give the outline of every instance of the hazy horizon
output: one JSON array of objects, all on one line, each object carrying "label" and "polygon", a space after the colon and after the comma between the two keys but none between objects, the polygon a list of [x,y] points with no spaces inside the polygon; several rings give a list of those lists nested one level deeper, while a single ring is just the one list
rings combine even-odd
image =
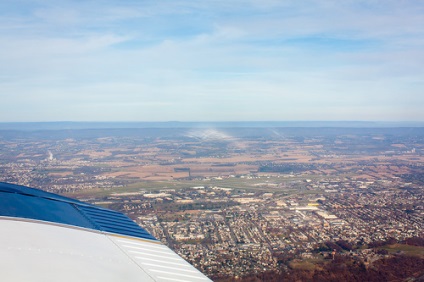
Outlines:
[{"label": "hazy horizon", "polygon": [[198,128],[209,129],[240,128],[413,128],[424,128],[424,122],[415,121],[405,122],[356,121],[205,121],[201,122],[197,121],[169,121],[165,122],[155,121],[103,121],[99,122],[93,121],[51,121],[49,122],[0,122],[0,130],[68,130],[91,129],[137,129],[148,128],[152,129],[157,128],[165,129],[180,128]]}]

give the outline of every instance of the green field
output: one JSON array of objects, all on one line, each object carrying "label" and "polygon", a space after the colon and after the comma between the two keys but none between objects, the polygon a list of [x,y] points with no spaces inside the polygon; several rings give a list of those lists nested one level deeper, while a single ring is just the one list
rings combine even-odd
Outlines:
[{"label": "green field", "polygon": [[124,187],[109,188],[101,189],[101,188],[82,191],[72,194],[74,196],[87,196],[102,197],[117,193],[138,192],[142,190],[152,191],[158,191],[164,189],[180,189],[200,186],[230,188],[235,190],[258,191],[263,191],[287,193],[287,195],[298,194],[309,194],[322,193],[322,190],[308,190],[303,188],[308,184],[302,181],[308,179],[315,179],[319,176],[309,175],[301,175],[299,176],[285,177],[281,176],[281,177],[272,176],[268,177],[252,178],[251,179],[238,177],[219,179],[213,178],[205,180],[187,180],[157,181],[143,181],[130,184]]},{"label": "green field", "polygon": [[389,254],[403,253],[402,254],[413,256],[423,257],[424,259],[424,247],[418,246],[414,246],[402,244],[395,244],[391,245],[384,246],[380,249],[388,250]]}]

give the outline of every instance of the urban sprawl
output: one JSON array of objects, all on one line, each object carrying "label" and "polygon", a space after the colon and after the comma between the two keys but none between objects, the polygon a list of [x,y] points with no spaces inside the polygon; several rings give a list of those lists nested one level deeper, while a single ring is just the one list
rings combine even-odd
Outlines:
[{"label": "urban sprawl", "polygon": [[170,247],[204,273],[212,277],[240,277],[268,271],[280,271],[296,260],[332,259],[339,254],[361,259],[367,264],[390,254],[372,247],[382,242],[400,243],[410,238],[424,238],[424,134],[421,129],[372,129],[312,130],[280,129],[268,130],[229,129],[225,130],[198,129],[149,131],[137,130],[80,132],[76,130],[69,136],[59,130],[45,135],[32,132],[24,135],[6,131],[0,134],[0,181],[32,186],[124,212],[154,236]]}]

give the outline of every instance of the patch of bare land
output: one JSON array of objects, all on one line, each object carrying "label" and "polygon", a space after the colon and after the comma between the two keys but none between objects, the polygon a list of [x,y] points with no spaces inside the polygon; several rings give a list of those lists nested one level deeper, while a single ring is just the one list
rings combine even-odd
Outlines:
[{"label": "patch of bare land", "polygon": [[[87,130],[82,132],[74,131],[72,139],[67,136],[39,140],[32,138],[0,141],[3,164],[13,163],[15,169],[20,166],[28,178],[27,182],[38,181],[43,185],[50,185],[52,190],[64,187],[70,191],[100,188],[121,189],[136,183],[173,182],[205,180],[215,178],[228,178],[235,177],[241,187],[250,183],[245,184],[241,179],[272,176],[301,176],[303,180],[315,176],[336,178],[341,175],[348,175],[352,179],[371,181],[378,179],[392,179],[415,175],[424,162],[424,147],[421,129],[368,129],[298,129],[278,128],[268,129],[245,129],[206,130],[201,129],[133,130],[111,132],[107,130],[88,136]],[[13,175],[5,178],[13,180]],[[284,178],[284,181],[289,182],[290,178]]]}]

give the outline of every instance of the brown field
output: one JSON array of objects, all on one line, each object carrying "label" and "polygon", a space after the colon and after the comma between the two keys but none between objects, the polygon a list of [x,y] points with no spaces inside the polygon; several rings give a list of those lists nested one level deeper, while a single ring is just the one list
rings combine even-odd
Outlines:
[{"label": "brown field", "polygon": [[[304,173],[305,174],[323,174],[330,175],[344,173],[351,175],[355,178],[371,181],[381,177],[392,178],[396,174],[405,174],[410,172],[406,164],[417,163],[424,163],[424,156],[405,152],[403,155],[387,155],[383,152],[366,155],[349,154],[343,155],[328,150],[328,145],[317,144],[321,140],[312,138],[306,140],[302,143],[289,140],[277,141],[265,141],[237,140],[230,144],[230,151],[235,148],[243,151],[235,151],[224,157],[213,156],[209,157],[195,157],[198,151],[208,149],[200,142],[189,142],[182,144],[180,140],[165,140],[157,139],[151,143],[129,148],[124,147],[87,150],[82,150],[74,156],[76,161],[91,158],[91,165],[109,168],[113,171],[101,174],[107,177],[130,178],[153,181],[180,179],[191,177],[211,177],[235,175],[244,175],[258,172],[260,163],[271,162],[277,164],[291,163],[296,164],[305,164],[330,165],[331,169],[318,168]],[[394,152],[402,152],[405,148],[411,150],[411,146],[396,143],[391,145]],[[51,177],[64,177],[72,174],[72,171],[50,172]],[[339,148],[343,147],[344,140],[335,140]],[[190,172],[174,170],[178,168],[190,168]],[[359,162],[365,162],[365,165],[355,165]],[[105,138],[97,141],[101,142],[109,140]],[[217,148],[211,147],[211,153]],[[418,151],[420,146],[416,145]],[[103,162],[102,158],[106,158]]]},{"label": "brown field", "polygon": [[204,176],[209,177],[213,176],[237,174],[247,174],[258,169],[258,166],[248,165],[222,166],[214,166],[211,164],[189,164],[185,165],[161,166],[162,165],[139,166],[132,166],[120,167],[120,171],[102,174],[107,177],[136,178],[147,180],[169,180],[189,177],[189,171],[174,171],[175,168],[190,168],[190,173],[192,177]]},{"label": "brown field", "polygon": [[[380,177],[391,178],[395,174],[408,173],[408,168],[393,165],[394,161],[410,162],[413,157],[415,162],[417,157],[424,162],[424,157],[403,155],[395,156],[337,156],[329,155],[328,157],[320,158],[313,157],[303,148],[288,152],[273,154],[265,154],[259,155],[254,153],[242,155],[237,155],[224,158],[213,157],[199,158],[179,158],[180,162],[178,165],[134,165],[133,162],[120,161],[108,162],[107,166],[114,168],[118,171],[103,174],[104,176],[126,178],[137,178],[152,181],[168,180],[185,178],[189,177],[188,171],[175,171],[174,168],[190,168],[190,177],[208,177],[249,174],[258,170],[258,165],[241,164],[244,163],[252,163],[261,161],[279,163],[304,163],[331,164],[335,166],[335,169],[321,169],[309,173],[322,174],[333,174],[342,171],[348,172],[355,168],[355,163],[362,161],[366,161],[372,163],[376,166],[365,173],[354,176],[358,179],[373,180]],[[161,154],[152,149],[148,154],[149,155],[153,152],[157,154],[153,159],[157,162],[173,160],[175,156],[167,153]],[[112,153],[106,151],[104,152],[94,152],[84,151],[84,154],[89,154],[94,157],[105,156]],[[137,156],[137,161],[148,163],[153,161],[145,153]],[[123,158],[128,157],[128,155],[114,155],[118,158]],[[62,175],[67,175],[70,173],[57,173],[57,176]],[[311,148],[316,148],[313,146],[307,146]],[[226,164],[230,164],[227,166],[221,166]]]},{"label": "brown field", "polygon": [[87,155],[91,158],[96,159],[110,156],[112,155],[111,150],[106,150],[108,149],[100,151],[86,150],[80,151],[78,155]]},{"label": "brown field", "polygon": [[49,175],[53,177],[66,177],[74,174],[73,173],[72,171],[66,171],[64,172],[49,172]]}]

